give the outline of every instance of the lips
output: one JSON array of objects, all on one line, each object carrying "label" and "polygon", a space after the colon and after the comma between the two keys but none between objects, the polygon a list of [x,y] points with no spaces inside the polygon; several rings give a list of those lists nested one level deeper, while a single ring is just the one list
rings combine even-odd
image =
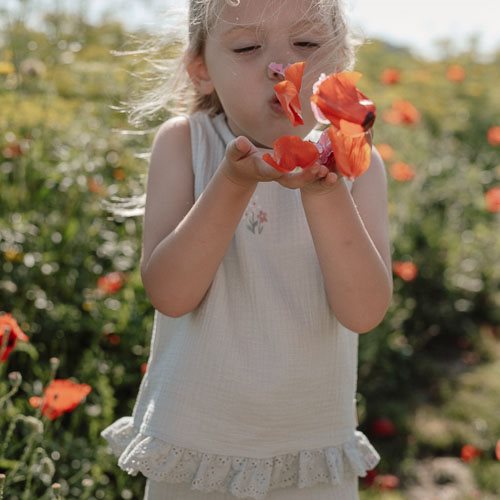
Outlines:
[{"label": "lips", "polygon": [[283,115],[285,114],[284,110],[276,96],[274,96],[269,100],[269,104],[271,108],[274,112],[278,114]]}]

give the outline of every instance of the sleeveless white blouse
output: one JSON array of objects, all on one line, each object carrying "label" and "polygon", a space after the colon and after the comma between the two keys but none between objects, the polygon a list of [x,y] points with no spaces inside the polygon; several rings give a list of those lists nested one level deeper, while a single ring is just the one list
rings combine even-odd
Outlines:
[{"label": "sleeveless white blouse", "polygon": [[[272,490],[288,487],[302,488],[322,483],[340,484],[345,476],[363,476],[379,462],[379,456],[364,435],[356,430],[354,402],[356,388],[358,334],[351,332],[337,321],[328,304],[316,252],[303,209],[299,190],[287,189],[274,182],[259,183],[204,300],[196,310],[179,318],[169,318],[156,310],[147,372],[143,379],[132,416],[120,418],[101,433],[119,459],[119,466],[133,476],[140,472],[154,481],[189,484],[191,489],[206,492],[223,492],[239,498],[263,499]],[[199,112],[189,116],[196,198],[201,194],[223,158],[227,143],[234,139],[223,113],[211,118],[205,113]]]}]

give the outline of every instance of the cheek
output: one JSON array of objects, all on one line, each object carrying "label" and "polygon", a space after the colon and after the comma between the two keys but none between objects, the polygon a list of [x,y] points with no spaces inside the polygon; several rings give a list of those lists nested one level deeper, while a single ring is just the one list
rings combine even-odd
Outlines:
[{"label": "cheek", "polygon": [[235,65],[225,71],[225,75],[220,78],[220,86],[221,92],[227,95],[227,97],[241,105],[261,95],[263,91],[263,87],[260,83],[256,71],[252,70],[247,67],[242,68]]}]

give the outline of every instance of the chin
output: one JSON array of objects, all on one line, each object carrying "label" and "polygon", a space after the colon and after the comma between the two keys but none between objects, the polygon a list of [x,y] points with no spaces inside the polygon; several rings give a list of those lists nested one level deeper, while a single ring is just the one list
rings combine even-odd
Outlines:
[{"label": "chin", "polygon": [[261,139],[250,138],[252,137],[247,137],[252,143],[252,144],[258,148],[273,149],[273,143],[278,137],[269,141],[265,139],[259,138]]}]

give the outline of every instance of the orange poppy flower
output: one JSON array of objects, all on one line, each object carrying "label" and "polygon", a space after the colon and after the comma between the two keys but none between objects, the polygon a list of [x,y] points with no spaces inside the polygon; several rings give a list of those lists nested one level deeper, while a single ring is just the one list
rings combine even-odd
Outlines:
[{"label": "orange poppy flower", "polygon": [[113,176],[116,180],[120,181],[124,180],[126,177],[126,175],[124,169],[120,167],[117,168],[112,171],[112,174]]},{"label": "orange poppy flower", "polygon": [[383,84],[388,85],[399,83],[401,78],[401,74],[399,70],[394,68],[386,68],[381,74],[380,79]]},{"label": "orange poppy flower", "polygon": [[473,445],[467,444],[462,447],[461,452],[461,457],[464,462],[469,462],[473,460],[481,455],[481,451]]},{"label": "orange poppy flower", "polygon": [[328,76],[323,75],[313,86],[313,94],[311,98],[311,106],[317,120],[322,123],[330,123],[345,134],[351,135],[360,134],[367,131],[372,127],[376,117],[376,109],[374,103],[354,86],[362,75],[358,72],[342,72],[332,74]]},{"label": "orange poppy flower", "polygon": [[418,273],[418,269],[416,265],[412,262],[408,261],[395,261],[393,264],[393,270],[395,274],[403,280],[408,282],[413,281],[416,277]]},{"label": "orange poppy flower", "polygon": [[414,170],[412,166],[406,163],[402,162],[396,162],[391,165],[390,170],[390,175],[396,180],[400,182],[406,182],[412,180],[416,175]]},{"label": "orange poppy flower", "polygon": [[106,189],[102,183],[97,179],[94,177],[88,177],[87,182],[87,186],[89,191],[100,195],[105,195],[106,193]]},{"label": "orange poppy flower", "polygon": [[114,271],[116,272],[111,272],[103,276],[99,277],[97,284],[98,289],[107,294],[112,294],[118,292],[123,286],[124,282],[124,278],[122,273]]},{"label": "orange poppy flower", "polygon": [[42,398],[38,397],[33,397],[29,398],[29,402],[33,407],[37,408],[41,406],[42,410],[42,414],[49,418],[50,420],[54,420],[64,413],[74,410],[91,391],[92,389],[89,385],[76,383],[70,380],[56,379],[51,382],[45,390]]},{"label": "orange poppy flower", "polygon": [[8,159],[12,159],[20,157],[23,153],[23,149],[20,143],[16,142],[12,142],[12,143],[7,144],[2,151],[2,155],[6,158]]},{"label": "orange poppy flower", "polygon": [[319,158],[319,153],[317,148],[312,142],[304,141],[299,137],[295,136],[283,136],[273,142],[274,157],[267,153],[263,154],[263,160],[275,168],[279,171],[286,173],[293,171],[296,167],[307,168],[313,165]]},{"label": "orange poppy flower", "polygon": [[462,82],[465,78],[466,74],[464,69],[461,65],[455,64],[448,66],[446,73],[446,78],[450,81],[456,83]]},{"label": "orange poppy flower", "polygon": [[[11,352],[15,347],[18,340],[27,342],[29,339],[25,333],[21,329],[17,322],[10,313],[5,313],[0,316],[0,362],[5,362],[8,358]],[[7,334],[7,340],[4,339]]]},{"label": "orange poppy flower", "polygon": [[352,180],[357,177],[361,176],[369,167],[371,158],[371,146],[367,138],[367,134],[349,135],[344,134],[342,131],[337,129],[332,125],[328,130],[328,135],[330,139],[335,158],[336,170],[342,175]]},{"label": "orange poppy flower", "polygon": [[419,112],[412,103],[406,100],[395,100],[392,105],[392,107],[384,112],[383,118],[387,123],[399,125],[400,124],[405,124],[410,125],[419,122],[421,117]]},{"label": "orange poppy flower", "polygon": [[388,161],[392,159],[394,155],[394,151],[392,147],[388,144],[382,143],[376,145],[376,149],[377,149],[381,157],[384,161]]},{"label": "orange poppy flower", "polygon": [[499,146],[500,144],[500,126],[492,126],[494,127],[490,127],[487,134],[487,138],[490,145],[495,146]]},{"label": "orange poppy flower", "polygon": [[488,190],[485,194],[485,199],[487,210],[493,213],[500,212],[500,186],[498,187],[494,187]]},{"label": "orange poppy flower", "polygon": [[305,64],[303,61],[289,65],[284,71],[284,75],[285,79],[274,86],[275,93],[283,109],[284,110],[293,126],[304,124],[302,116],[300,98],[299,98]]}]

